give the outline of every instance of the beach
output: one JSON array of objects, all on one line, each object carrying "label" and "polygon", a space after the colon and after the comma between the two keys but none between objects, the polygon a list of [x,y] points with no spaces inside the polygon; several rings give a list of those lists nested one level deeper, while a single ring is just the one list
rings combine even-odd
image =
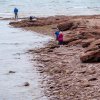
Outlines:
[{"label": "beach", "polygon": [[40,18],[36,21],[34,22],[29,21],[29,19],[23,21],[15,22],[11,22],[10,24],[15,27],[20,27],[26,29],[24,30],[29,30],[38,32],[42,34],[49,35],[54,38],[54,33],[55,28],[60,27],[60,29],[67,29],[63,31],[65,45],[58,45],[55,39],[51,41],[43,48],[38,49],[34,50],[30,49],[29,53],[33,55],[35,54],[38,55],[31,60],[36,61],[37,61],[38,65],[37,64],[37,69],[43,77],[44,77],[42,82],[44,90],[45,95],[50,99],[48,100],[95,100],[93,99],[99,100],[100,97],[99,92],[100,88],[99,83],[100,85],[99,74],[100,73],[99,66],[99,52],[96,51],[100,48],[96,46],[99,45],[100,29],[99,31],[100,23],[99,25],[100,16],[98,15],[94,15],[92,16],[55,16],[44,18]]},{"label": "beach", "polygon": [[[100,66],[99,61],[100,63],[100,9],[99,0],[67,0],[41,0],[43,1],[37,0],[19,0],[15,1],[3,0],[5,1],[0,0],[0,34],[1,32],[0,39],[0,74],[0,100],[99,100],[100,98]],[[58,45],[58,41],[56,39],[55,32],[58,28],[63,34],[64,38],[63,45]],[[14,8],[18,8],[18,19],[15,20],[14,15]],[[32,15],[33,20],[28,19]]]}]

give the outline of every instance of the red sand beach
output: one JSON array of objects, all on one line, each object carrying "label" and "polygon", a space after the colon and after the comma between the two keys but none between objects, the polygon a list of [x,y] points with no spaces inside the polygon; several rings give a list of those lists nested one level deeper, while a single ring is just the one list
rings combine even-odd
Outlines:
[{"label": "red sand beach", "polygon": [[46,96],[48,96],[50,100],[99,100],[100,98],[100,74],[99,76],[100,70],[100,63],[99,65],[100,59],[100,31],[100,16],[98,15],[95,15],[91,16],[59,16],[43,18],[37,18],[37,20],[33,21],[29,21],[29,19],[24,20],[17,22],[12,22],[9,24],[15,27],[20,27],[26,29],[24,30],[29,30],[38,32],[42,34],[53,36],[52,32],[54,32],[57,27],[63,32],[64,36],[64,45],[59,46],[55,40],[51,41],[43,48],[36,50],[29,50],[29,53],[38,55],[32,60],[36,60],[38,64],[37,68],[41,74],[44,78],[42,84],[43,82],[43,87],[45,90],[44,92]]}]

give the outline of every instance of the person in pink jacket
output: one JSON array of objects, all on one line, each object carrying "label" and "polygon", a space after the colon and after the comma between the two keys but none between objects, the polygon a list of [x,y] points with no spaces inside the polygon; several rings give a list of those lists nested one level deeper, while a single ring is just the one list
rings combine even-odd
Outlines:
[{"label": "person in pink jacket", "polygon": [[59,43],[57,44],[62,45],[63,45],[63,33],[61,31],[58,37],[58,41]]}]

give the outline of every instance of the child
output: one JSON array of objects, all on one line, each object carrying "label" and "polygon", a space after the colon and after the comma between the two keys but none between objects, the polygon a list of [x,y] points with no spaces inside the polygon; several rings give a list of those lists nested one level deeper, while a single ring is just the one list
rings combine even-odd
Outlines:
[{"label": "child", "polygon": [[59,30],[55,32],[56,38],[57,41],[58,39],[58,38],[60,31]]},{"label": "child", "polygon": [[59,43],[57,44],[62,45],[63,45],[63,33],[61,31],[60,34],[58,36],[58,41]]}]

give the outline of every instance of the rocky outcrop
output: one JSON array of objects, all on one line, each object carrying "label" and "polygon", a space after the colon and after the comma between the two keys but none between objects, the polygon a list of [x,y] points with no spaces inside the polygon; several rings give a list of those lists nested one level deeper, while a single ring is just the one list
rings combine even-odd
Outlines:
[{"label": "rocky outcrop", "polygon": [[84,48],[88,47],[91,43],[91,42],[95,41],[95,38],[88,38],[90,39],[86,39],[82,41],[82,47]]},{"label": "rocky outcrop", "polygon": [[[83,32],[78,32],[76,31],[74,33],[66,34],[64,38],[64,42],[65,44],[72,44],[72,45],[75,45],[75,44],[81,44],[82,45],[82,47],[88,47],[91,44],[91,42],[95,41],[96,40],[96,36],[92,34],[92,32],[84,31]],[[71,43],[72,41],[73,43]],[[74,43],[76,43],[74,44]]]},{"label": "rocky outcrop", "polygon": [[40,18],[36,18],[36,20],[33,20],[31,21],[28,19],[16,22],[10,22],[9,24],[15,27],[25,27],[38,26],[43,26],[47,25],[58,24],[64,22],[66,22],[68,19],[68,17],[64,16],[55,16],[57,17],[50,16],[52,17],[48,17],[46,18],[44,17]]},{"label": "rocky outcrop", "polygon": [[79,44],[80,45],[85,48],[84,54],[81,55],[80,58],[81,61],[84,62],[88,63],[93,62],[100,62],[100,33],[95,31],[90,30],[92,31],[89,31],[85,30],[87,31],[83,30],[85,31],[80,32],[82,31],[78,32],[76,30],[76,32],[68,34],[64,37],[64,43],[70,46]]},{"label": "rocky outcrop", "polygon": [[82,62],[90,63],[91,62],[100,62],[100,50],[96,50],[94,51],[90,51],[86,53],[83,54],[80,58]]},{"label": "rocky outcrop", "polygon": [[[75,17],[70,18],[65,16],[55,16],[57,17],[38,18],[35,20],[30,21],[29,19],[24,20],[16,22],[11,22],[10,25],[17,27],[30,27],[35,26],[34,29],[37,26],[44,26],[48,25],[51,26],[53,25],[55,27],[55,31],[57,27],[60,31],[66,31],[62,33],[64,33],[64,44],[69,46],[74,45],[78,45],[76,44],[83,45],[81,46],[85,49],[84,54],[83,53],[80,57],[80,60],[83,62],[99,62],[100,58],[100,29],[100,25],[95,25],[96,22],[94,20],[88,19],[91,17],[87,17],[87,19],[84,19],[84,17],[76,17],[76,20]],[[54,49],[50,49],[49,51],[48,49],[48,52],[52,52],[53,50]],[[51,32],[53,31],[48,30]],[[49,26],[45,27],[47,28]],[[42,31],[44,29],[43,27]]]},{"label": "rocky outcrop", "polygon": [[82,62],[100,62],[100,39],[93,41],[90,45],[86,50],[83,55],[82,54],[80,58]]},{"label": "rocky outcrop", "polygon": [[79,24],[78,22],[68,21],[63,23],[58,24],[58,26],[57,26],[60,31],[64,31],[77,28]]}]

